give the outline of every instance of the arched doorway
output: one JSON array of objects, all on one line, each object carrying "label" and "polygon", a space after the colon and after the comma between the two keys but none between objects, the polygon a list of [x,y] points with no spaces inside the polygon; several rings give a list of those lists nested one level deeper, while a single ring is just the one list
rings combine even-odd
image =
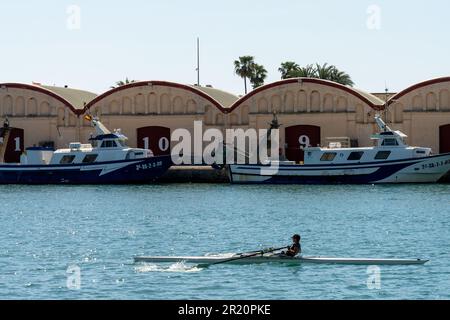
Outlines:
[{"label": "arched doorway", "polygon": [[17,128],[10,128],[6,129],[4,128],[0,128],[0,154],[1,158],[0,161],[4,161],[6,163],[19,163],[21,155],[24,151],[24,130]]},{"label": "arched doorway", "polygon": [[296,126],[287,127],[285,131],[286,151],[286,156],[288,160],[299,162],[304,161],[304,152],[302,148],[309,146],[315,146],[320,145],[321,141],[321,129],[319,126],[305,125],[298,125]]},{"label": "arched doorway", "polygon": [[440,131],[439,138],[440,148],[439,152],[442,153],[450,153],[450,124],[446,125],[444,125],[440,127]]},{"label": "arched doorway", "polygon": [[137,144],[139,148],[143,148],[150,149],[156,155],[170,155],[170,128],[157,126],[148,126],[150,127],[137,128],[137,137],[138,141]]}]

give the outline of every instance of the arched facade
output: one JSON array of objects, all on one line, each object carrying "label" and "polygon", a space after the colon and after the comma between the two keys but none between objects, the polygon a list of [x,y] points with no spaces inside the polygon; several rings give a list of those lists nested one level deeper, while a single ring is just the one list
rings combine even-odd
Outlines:
[{"label": "arched facade", "polygon": [[445,77],[422,82],[414,85],[400,92],[392,97],[389,102],[389,107],[391,114],[394,114],[393,125],[396,129],[400,129],[409,136],[408,142],[413,145],[429,146],[437,153],[442,145],[448,143],[440,140],[445,139],[450,139],[440,133],[440,128],[446,125],[450,124],[450,77]]},{"label": "arched facade", "polygon": [[[241,127],[259,129],[266,128],[273,117],[272,113],[276,111],[280,123],[286,128],[304,125],[311,125],[321,128],[322,144],[327,137],[348,137],[362,145],[371,145],[369,137],[372,133],[373,128],[371,124],[376,110],[383,107],[384,102],[373,95],[332,82],[318,79],[304,79],[292,79],[284,80],[260,87],[243,97],[230,107],[230,117],[235,114]],[[280,130],[281,146],[286,146],[287,141],[298,140],[298,137],[286,137],[286,133],[291,131]]]},{"label": "arched facade", "polygon": [[[247,128],[267,129],[275,111],[281,124],[280,136],[282,149],[292,149],[300,138],[306,141],[309,126],[316,128],[312,138],[319,136],[321,145],[325,145],[329,137],[348,137],[354,145],[369,146],[373,143],[369,138],[375,129],[374,118],[377,111],[384,108],[385,102],[375,95],[335,83],[318,79],[300,78],[280,81],[263,86],[240,98],[213,88],[192,86],[162,81],[137,82],[113,89],[99,96],[73,89],[20,84],[0,84],[0,117],[8,117],[12,126],[24,129],[26,147],[51,142],[57,147],[63,147],[74,140],[86,143],[93,130],[89,122],[83,119],[84,114],[98,115],[109,129],[121,128],[128,137],[131,146],[138,146],[138,129],[153,127],[169,128],[171,132],[179,128],[188,129],[193,134],[194,121],[203,121],[204,129],[217,128],[223,131],[228,128]],[[410,144],[432,147],[436,153],[441,145],[447,145],[445,128],[450,124],[450,77],[426,81],[410,87],[391,97],[388,102],[389,109],[385,116],[391,126],[408,134]],[[301,137],[286,137],[292,132]]]},{"label": "arched facade", "polygon": [[[205,127],[217,127],[222,128],[226,125],[238,125],[239,117],[231,119],[226,118],[227,109],[218,101],[198,87],[163,81],[142,81],[122,86],[111,90],[99,96],[85,106],[84,113],[91,113],[95,109],[110,111],[102,114],[102,122],[111,129],[120,128],[128,137],[131,145],[135,145],[137,137],[137,128],[154,127],[162,126],[168,128],[172,131],[178,128],[187,128],[193,135],[194,120],[203,120]],[[93,128],[87,127],[81,129],[81,137],[88,137]],[[208,88],[208,92],[214,92],[212,88]]]},{"label": "arched facade", "polygon": [[[61,147],[65,145],[68,140],[73,141],[78,140],[76,128],[79,122],[78,115],[83,113],[83,110],[56,92],[41,86],[15,83],[5,83],[0,85],[0,118],[8,118],[12,127],[24,129],[24,143],[25,147],[42,145],[46,145],[50,142],[57,147]],[[58,88],[63,93],[65,88]],[[59,137],[65,137],[64,142]]]}]

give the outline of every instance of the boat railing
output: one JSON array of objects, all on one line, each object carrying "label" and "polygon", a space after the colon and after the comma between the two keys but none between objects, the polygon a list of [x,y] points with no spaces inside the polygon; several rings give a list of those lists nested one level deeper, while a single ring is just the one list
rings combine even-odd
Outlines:
[{"label": "boat railing", "polygon": [[92,149],[92,145],[90,144],[84,144],[76,142],[74,143],[70,143],[69,146],[70,150],[73,151],[81,150],[86,149]]},{"label": "boat railing", "polygon": [[351,139],[348,137],[328,137],[325,139],[327,147],[330,149],[343,148],[347,148],[351,146]]}]

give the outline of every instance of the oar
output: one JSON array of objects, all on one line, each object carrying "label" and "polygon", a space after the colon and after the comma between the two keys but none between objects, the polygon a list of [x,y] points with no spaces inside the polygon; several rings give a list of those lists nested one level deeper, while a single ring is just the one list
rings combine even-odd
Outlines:
[{"label": "oar", "polygon": [[246,255],[238,257],[232,258],[225,260],[213,263],[207,264],[202,264],[198,266],[206,266],[221,264],[227,263],[239,260],[260,255],[264,255],[264,254],[273,252],[288,248],[290,248],[288,246],[284,246],[284,247],[266,250],[258,251],[258,252],[254,254]]},{"label": "oar", "polygon": [[242,255],[246,254],[261,253],[262,251],[267,252],[265,251],[270,250],[273,248],[269,247],[271,248],[260,249],[262,250],[249,251],[237,253],[234,255]]}]

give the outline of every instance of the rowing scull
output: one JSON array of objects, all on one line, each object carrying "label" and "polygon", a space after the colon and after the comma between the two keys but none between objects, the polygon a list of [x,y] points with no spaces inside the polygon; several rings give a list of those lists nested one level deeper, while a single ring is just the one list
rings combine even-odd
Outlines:
[{"label": "rowing scull", "polygon": [[[273,263],[278,263],[301,264],[305,263],[322,264],[333,264],[356,265],[422,265],[428,262],[430,260],[414,259],[395,259],[361,258],[341,258],[305,256],[299,257],[289,257],[277,255],[258,256],[246,257],[242,255],[236,255],[231,257],[215,256],[138,256],[134,258],[134,262],[155,263],[174,263],[181,262],[199,264],[214,264],[229,261],[230,264]],[[235,260],[230,260],[234,258],[240,258]]]}]

